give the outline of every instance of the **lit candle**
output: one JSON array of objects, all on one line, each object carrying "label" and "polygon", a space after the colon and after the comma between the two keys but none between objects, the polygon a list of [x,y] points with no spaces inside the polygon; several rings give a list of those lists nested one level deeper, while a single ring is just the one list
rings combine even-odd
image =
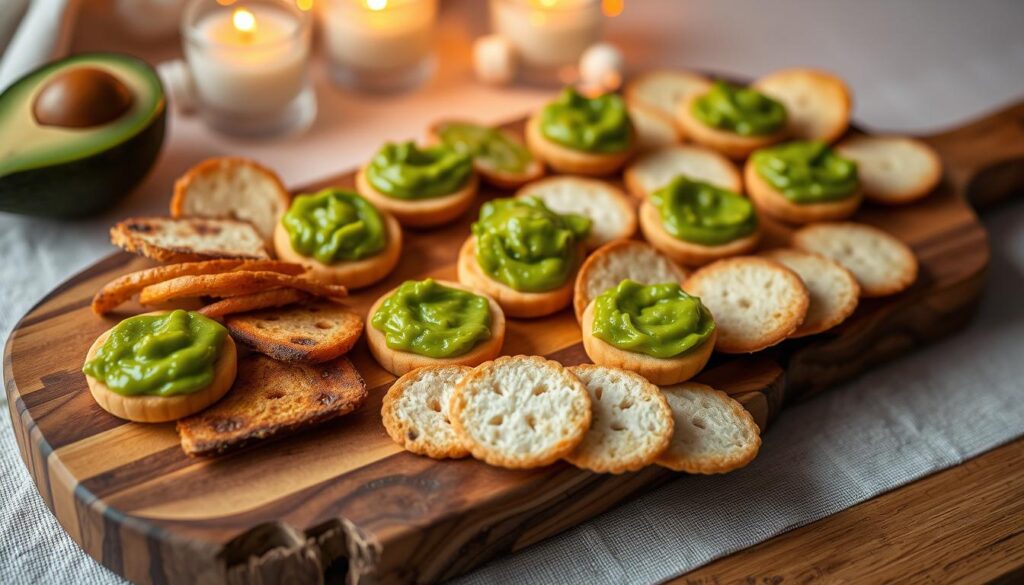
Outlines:
[{"label": "lit candle", "polygon": [[492,29],[513,44],[524,65],[536,67],[558,67],[575,65],[584,51],[599,40],[602,30],[603,20],[600,0],[490,0]]},{"label": "lit candle", "polygon": [[308,89],[307,68],[310,41],[308,16],[295,8],[294,3],[281,0],[247,0],[230,3],[211,0],[193,0],[185,16],[185,54],[201,106],[221,118],[233,118],[237,124],[247,123],[258,126],[271,123]]},{"label": "lit candle", "polygon": [[336,79],[348,85],[385,89],[413,81],[412,77],[422,76],[431,59],[431,48],[437,8],[437,0],[326,0],[321,4],[326,48]]}]

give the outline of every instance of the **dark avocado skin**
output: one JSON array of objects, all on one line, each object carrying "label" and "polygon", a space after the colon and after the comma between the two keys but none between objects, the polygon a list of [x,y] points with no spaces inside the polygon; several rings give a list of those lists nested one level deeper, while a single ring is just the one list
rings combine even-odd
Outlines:
[{"label": "dark avocado skin", "polygon": [[[157,110],[150,123],[141,130],[115,146],[90,156],[66,162],[15,172],[0,177],[0,211],[27,215],[68,218],[88,215],[106,209],[131,192],[146,176],[158,157],[164,139],[166,123],[166,99],[160,98],[156,106]],[[98,54],[98,58],[135,62],[139,68],[150,68],[140,60],[123,55]],[[0,104],[9,91],[33,76],[37,72],[31,72],[0,95]],[[80,61],[84,55],[78,55],[74,58]]]}]

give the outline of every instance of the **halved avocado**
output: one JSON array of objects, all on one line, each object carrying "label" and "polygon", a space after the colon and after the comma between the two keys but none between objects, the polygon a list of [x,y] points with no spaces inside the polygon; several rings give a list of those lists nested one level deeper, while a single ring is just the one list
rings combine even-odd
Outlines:
[{"label": "halved avocado", "polygon": [[85,215],[103,209],[130,192],[146,175],[156,160],[163,142],[166,122],[166,101],[161,83],[154,70],[143,61],[126,55],[106,53],[76,55],[44,66],[21,78],[0,95],[0,211],[34,215],[64,217]]}]

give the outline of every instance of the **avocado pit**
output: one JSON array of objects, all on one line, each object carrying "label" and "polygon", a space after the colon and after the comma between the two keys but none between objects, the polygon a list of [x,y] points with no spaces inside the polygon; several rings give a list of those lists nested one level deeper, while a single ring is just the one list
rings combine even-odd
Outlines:
[{"label": "avocado pit", "polygon": [[82,66],[67,69],[55,75],[43,85],[33,103],[33,115],[37,123],[43,126],[54,126],[72,128],[88,128],[107,124],[123,116],[131,107],[134,100],[131,90],[120,80],[109,72],[95,67]]}]

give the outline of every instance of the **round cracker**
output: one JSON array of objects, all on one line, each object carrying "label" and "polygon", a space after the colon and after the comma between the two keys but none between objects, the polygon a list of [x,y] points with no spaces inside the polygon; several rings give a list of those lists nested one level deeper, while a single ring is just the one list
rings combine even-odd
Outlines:
[{"label": "round cracker", "polygon": [[604,181],[589,178],[569,176],[556,176],[536,181],[525,186],[516,193],[516,197],[539,197],[550,210],[562,214],[573,213],[589,218],[591,222],[590,233],[584,243],[588,249],[594,249],[611,241],[631,237],[637,228],[637,218],[632,202],[621,190]]},{"label": "round cracker", "polygon": [[656,190],[666,185],[673,179],[680,175],[740,193],[743,187],[741,173],[729,159],[713,150],[695,145],[675,145],[652,151],[637,157],[625,170],[624,181],[629,192],[638,197],[646,197]]},{"label": "round cracker", "polygon": [[930,194],[942,179],[942,164],[939,155],[932,147],[921,141],[901,136],[873,136],[862,135],[848,138],[835,147],[841,155],[857,162],[860,181],[866,198],[874,202],[889,205],[898,205],[914,202]]},{"label": "round cracker", "polygon": [[390,196],[376,189],[367,176],[367,165],[357,172],[355,183],[358,193],[379,209],[387,212],[403,226],[420,227],[432,227],[451,222],[465,213],[472,205],[479,187],[479,178],[475,170],[462,187],[452,193],[436,197],[417,199],[402,199]]},{"label": "round cracker", "polygon": [[761,350],[781,342],[794,333],[804,320],[810,300],[806,286],[796,273],[777,262],[765,258],[748,256],[719,260],[700,269],[688,278],[683,287],[689,294],[699,297],[714,317],[718,333],[715,349],[723,353],[749,353]]},{"label": "round cracker", "polygon": [[875,227],[853,222],[821,223],[805,227],[794,234],[792,238],[793,245],[800,249],[821,254],[835,261],[850,271],[859,282],[862,297],[877,297],[896,294],[910,287],[916,280],[919,268],[917,259],[913,251],[900,240]]},{"label": "round cracker", "polygon": [[801,326],[790,337],[801,337],[818,333],[831,329],[847,319],[856,309],[861,289],[851,272],[834,261],[821,255],[801,250],[789,249],[776,249],[764,253],[765,256],[782,264],[796,273],[803,281],[808,290],[810,299],[807,314]]},{"label": "round cracker", "polygon": [[448,409],[451,397],[456,385],[473,368],[459,365],[425,366],[406,373],[395,382],[384,397],[381,412],[384,428],[390,437],[407,451],[437,459],[465,457],[470,453],[461,442],[451,425]]},{"label": "round cracker", "polygon": [[705,385],[691,382],[662,388],[674,420],[674,434],[667,448],[657,460],[658,465],[678,471],[697,474],[710,474],[725,473],[745,466],[755,458],[759,450],[761,442],[758,428],[750,414],[740,404],[725,393]]},{"label": "round cracker", "polygon": [[828,72],[803,68],[797,68],[777,71],[763,77],[752,84],[756,89],[784,104],[787,110],[787,131],[793,138],[833,142],[844,134],[849,124],[852,103],[850,90],[843,80]]},{"label": "round cracker", "polygon": [[641,152],[676,144],[682,141],[682,136],[672,116],[652,107],[639,103],[628,103],[628,110],[636,132],[637,140],[637,150]]},{"label": "round cracker", "polygon": [[584,384],[589,395],[592,408],[592,419],[590,427],[579,446],[565,459],[577,467],[599,473],[623,473],[638,470],[652,463],[667,447],[673,433],[672,413],[665,398],[657,387],[641,376],[632,372],[598,365],[583,364],[569,368]]},{"label": "round cracker", "polygon": [[559,363],[536,356],[504,356],[478,366],[458,383],[451,399],[449,412],[455,432],[474,457],[492,465],[514,469],[538,467],[553,463],[569,454],[580,444],[591,424],[591,405],[588,393],[582,382]]},{"label": "round cracker", "polygon": [[611,174],[619,170],[632,155],[635,150],[637,141],[635,130],[631,130],[630,145],[622,152],[608,153],[596,153],[573,149],[557,143],[546,138],[541,131],[540,112],[536,112],[527,122],[526,131],[526,140],[527,146],[533,155],[558,172],[568,174],[576,174],[588,176],[602,176]]}]

